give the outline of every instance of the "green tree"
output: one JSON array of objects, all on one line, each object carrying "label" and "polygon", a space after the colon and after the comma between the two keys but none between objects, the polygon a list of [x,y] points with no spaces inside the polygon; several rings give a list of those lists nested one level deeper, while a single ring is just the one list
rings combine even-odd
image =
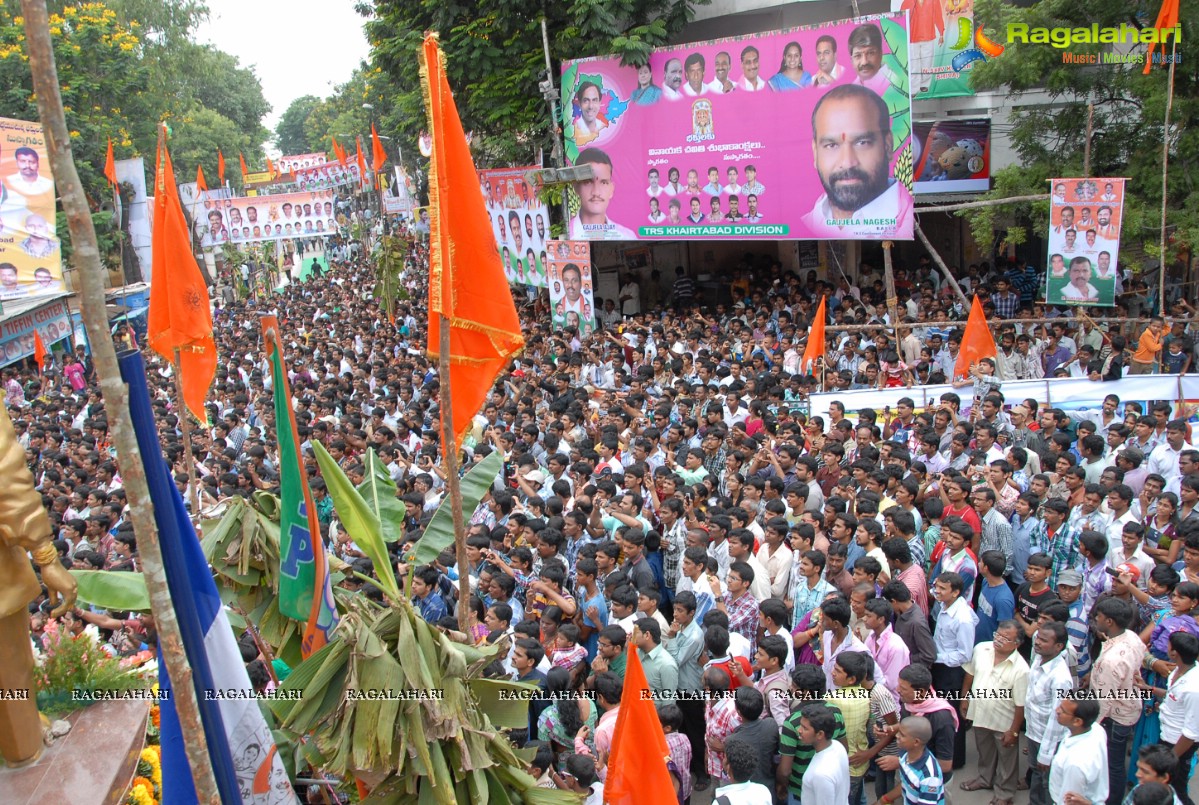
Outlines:
[{"label": "green tree", "polygon": [[283,113],[275,129],[276,146],[286,155],[308,153],[326,150],[329,146],[318,141],[310,141],[307,129],[308,119],[321,100],[315,96],[307,95],[295,99]]},{"label": "green tree", "polygon": [[[1142,74],[1142,65],[1101,63],[1105,45],[1071,45],[1067,51],[1043,44],[1008,43],[1002,56],[974,66],[971,84],[978,90],[1007,88],[1015,104],[1010,137],[1020,160],[994,175],[994,188],[987,197],[998,198],[1048,192],[1047,178],[1082,175],[1089,103],[1094,105],[1094,133],[1091,144],[1091,176],[1129,177],[1125,195],[1122,249],[1143,248],[1147,254],[1158,256],[1161,195],[1161,161],[1168,69],[1156,64],[1147,76]],[[1177,51],[1182,69],[1176,71],[1171,131],[1167,222],[1174,228],[1173,252],[1199,244],[1199,91],[1199,76],[1193,66],[1199,57],[1194,20],[1199,18],[1199,0],[1183,0],[1180,11],[1184,29]],[[1097,0],[1083,4],[1065,0],[1044,0],[1027,8],[1016,8],[1001,0],[976,0],[976,19],[985,20],[989,31],[1005,32],[1009,23],[1023,23],[1033,27],[1118,27],[1122,24],[1153,25],[1159,2],[1129,4],[1118,0]],[[990,243],[995,230],[1006,230],[1009,243],[1025,242],[1030,232],[1047,232],[1049,202],[981,209],[964,212],[978,241]],[[1062,54],[1096,54],[1100,63],[1084,65],[1063,63]],[[1020,96],[1043,89],[1049,93],[1049,103],[1021,104]]]}]

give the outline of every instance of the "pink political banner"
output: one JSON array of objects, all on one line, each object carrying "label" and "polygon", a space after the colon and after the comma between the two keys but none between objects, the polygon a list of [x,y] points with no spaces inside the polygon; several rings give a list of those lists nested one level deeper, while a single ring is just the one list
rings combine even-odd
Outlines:
[{"label": "pink political banner", "polygon": [[622,67],[616,57],[563,62],[561,119],[570,164],[591,166],[594,178],[575,184],[568,238],[579,240],[726,239],[834,239],[889,240],[913,238],[911,100],[908,79],[908,28],[905,14],[890,14],[654,50],[644,68]]}]

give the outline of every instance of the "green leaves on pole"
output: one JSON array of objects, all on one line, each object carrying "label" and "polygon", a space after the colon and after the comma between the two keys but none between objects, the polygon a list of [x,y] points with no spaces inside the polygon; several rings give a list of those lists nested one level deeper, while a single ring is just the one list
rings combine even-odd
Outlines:
[{"label": "green leaves on pole", "polygon": [[[418,565],[431,562],[444,550],[454,543],[452,515],[448,497],[441,503],[416,546],[410,561]],[[497,451],[490,454],[471,468],[463,478],[461,482],[464,515],[469,518],[495,480],[502,467],[502,455]]]}]

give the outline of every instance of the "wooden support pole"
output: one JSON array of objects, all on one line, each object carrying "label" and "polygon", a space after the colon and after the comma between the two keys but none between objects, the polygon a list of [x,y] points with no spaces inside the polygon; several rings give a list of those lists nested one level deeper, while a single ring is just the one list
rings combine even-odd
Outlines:
[{"label": "wooden support pole", "polygon": [[127,387],[123,384],[108,326],[102,280],[103,269],[90,209],[72,156],[49,29],[48,11],[44,0],[21,0],[21,5],[34,91],[57,189],[67,218],[73,248],[72,261],[80,283],[81,309],[118,457],[162,653],[171,679],[175,705],[198,801],[207,805],[220,805],[221,800],[209,758],[190,667],[183,646],[165,574],[153,507],[129,409]]},{"label": "wooden support pole", "polygon": [[884,285],[886,296],[886,304],[888,311],[888,316],[891,321],[897,351],[899,344],[899,319],[897,294],[895,286],[892,256],[892,241],[883,241],[884,263]]},{"label": "wooden support pole", "polygon": [[191,514],[193,522],[198,522],[199,516],[199,499],[197,479],[191,432],[190,413],[185,402],[180,369],[181,360],[180,355],[180,349],[175,347],[172,369],[178,407],[178,414],[184,451],[185,462],[188,478],[189,495],[191,506]]},{"label": "wooden support pole", "polygon": [[914,231],[929,253],[932,259],[941,271],[965,309],[970,309],[970,303],[948,268],[921,228],[919,223],[914,223]]},{"label": "wooden support pole", "polygon": [[454,531],[454,540],[459,579],[458,598],[458,611],[459,631],[469,634],[469,609],[470,581],[469,564],[466,552],[466,541],[463,505],[460,483],[457,450],[453,426],[453,411],[451,397],[450,346],[451,330],[449,319],[440,314],[439,363],[442,432],[442,449]]},{"label": "wooden support pole", "polygon": [[1158,315],[1166,315],[1165,297],[1165,291],[1167,260],[1167,182],[1170,140],[1170,120],[1172,108],[1178,36],[1172,37],[1172,51],[1168,82],[1162,143],[1162,187],[1160,237],[1160,264],[1158,298]]},{"label": "wooden support pole", "polygon": [[998,199],[988,199],[944,205],[916,208],[916,213],[947,212],[955,212],[960,210],[989,207],[1048,200],[1051,194],[1045,193]]}]

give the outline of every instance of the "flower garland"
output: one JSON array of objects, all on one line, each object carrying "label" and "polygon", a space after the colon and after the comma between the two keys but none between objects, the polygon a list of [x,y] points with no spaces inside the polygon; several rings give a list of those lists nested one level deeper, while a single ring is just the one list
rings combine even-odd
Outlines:
[{"label": "flower garland", "polygon": [[[146,733],[146,746],[142,749],[137,762],[136,775],[132,781],[131,788],[124,801],[124,805],[159,805],[162,795],[161,747],[159,743],[160,715],[159,703],[155,702],[150,709]],[[153,688],[157,693],[157,684]]]}]

